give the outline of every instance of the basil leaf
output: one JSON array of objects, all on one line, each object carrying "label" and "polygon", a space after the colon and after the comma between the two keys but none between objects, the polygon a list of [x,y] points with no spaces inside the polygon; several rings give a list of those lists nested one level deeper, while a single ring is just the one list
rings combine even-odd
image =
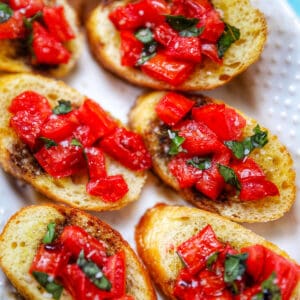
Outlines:
[{"label": "basil leaf", "polygon": [[144,51],[141,56],[138,60],[136,64],[136,66],[140,66],[144,64],[147,61],[156,55],[156,53],[154,53],[147,55]]},{"label": "basil leaf", "polygon": [[210,168],[211,166],[211,159],[207,158],[205,158],[193,157],[193,158],[189,160],[188,159],[186,163],[189,165],[191,165],[201,170],[205,170]]},{"label": "basil leaf", "polygon": [[33,16],[30,18],[24,18],[23,21],[25,26],[28,30],[32,30],[32,26],[33,22],[42,17],[43,15],[44,14],[40,11],[41,12],[38,12]]},{"label": "basil leaf", "polygon": [[259,125],[258,125],[253,129],[254,135],[248,137],[241,142],[233,141],[225,141],[224,144],[230,149],[231,149],[235,157],[239,159],[243,159],[244,157],[248,155],[256,148],[261,148],[268,143],[268,133],[267,131],[263,131],[261,130]]},{"label": "basil leaf", "polygon": [[222,58],[231,45],[231,44],[240,39],[240,30],[237,28],[226,23],[225,24],[225,29],[223,33],[218,41],[217,45],[218,49],[218,55],[221,59]]},{"label": "basil leaf", "polygon": [[171,27],[177,31],[181,31],[191,27],[199,23],[199,19],[195,18],[187,18],[181,15],[166,15],[166,21]]},{"label": "basil leaf", "polygon": [[54,141],[54,140],[43,137],[39,137],[39,138],[44,144],[46,148],[47,149],[51,148],[51,147],[59,145]]},{"label": "basil leaf", "polygon": [[229,167],[219,164],[218,163],[218,168],[220,173],[224,179],[226,183],[227,183],[233,186],[238,190],[242,189],[239,181],[234,171],[234,170]]},{"label": "basil leaf", "polygon": [[153,42],[153,36],[152,31],[148,28],[141,28],[135,33],[135,37],[144,44],[146,44],[152,42]]},{"label": "basil leaf", "polygon": [[184,267],[187,267],[187,264],[186,263],[180,254],[176,251],[176,253],[178,256],[181,262]]},{"label": "basil leaf", "polygon": [[156,41],[152,41],[152,42],[145,44],[144,43],[144,47],[141,56],[138,60],[136,64],[136,66],[140,66],[144,64],[146,61],[150,59],[156,55],[157,46],[157,42]]},{"label": "basil leaf", "polygon": [[226,257],[225,262],[224,281],[227,283],[231,283],[243,275],[246,269],[246,267],[245,263],[248,257],[248,253],[244,253],[235,255],[227,254]]},{"label": "basil leaf", "polygon": [[72,138],[71,143],[69,143],[73,146],[77,146],[82,148],[83,146],[80,141],[75,138]]},{"label": "basil leaf", "polygon": [[52,222],[47,225],[47,232],[43,239],[43,243],[46,244],[52,243],[55,237],[55,230],[56,224],[53,222]]},{"label": "basil leaf", "polygon": [[11,18],[13,14],[13,10],[6,4],[4,3],[0,3],[0,23],[3,23],[7,21]]},{"label": "basil leaf", "polygon": [[219,254],[218,250],[217,252],[215,252],[208,257],[206,261],[206,266],[209,270],[211,269],[213,264],[217,261]]},{"label": "basil leaf", "polygon": [[184,150],[181,146],[185,140],[185,138],[178,135],[176,131],[168,130],[168,134],[170,139],[171,139],[171,144],[170,149],[168,153],[170,155],[175,155],[181,152],[184,152]]},{"label": "basil leaf", "polygon": [[278,286],[275,282],[276,278],[276,274],[274,271],[266,280],[262,282],[261,286],[262,290],[263,291],[257,294],[253,297],[253,300],[260,300],[269,299],[276,300],[280,300],[282,299],[281,292],[280,288]]},{"label": "basil leaf", "polygon": [[72,111],[71,102],[63,99],[62,99],[57,102],[59,102],[59,106],[58,104],[53,110],[53,113],[57,115],[64,114],[66,114]]},{"label": "basil leaf", "polygon": [[42,272],[34,271],[31,273],[38,282],[48,293],[52,294],[53,299],[58,300],[60,299],[63,289],[63,287],[52,280],[54,279],[47,274]]},{"label": "basil leaf", "polygon": [[202,31],[203,33],[205,27],[204,26],[199,28],[195,26],[191,26],[193,27],[190,27],[179,32],[179,35],[183,37],[197,37],[202,34]]},{"label": "basil leaf", "polygon": [[112,286],[110,282],[100,269],[94,262],[87,260],[84,256],[84,251],[82,250],[79,255],[78,259],[77,260],[77,264],[80,268],[85,274],[93,283],[97,287],[102,290],[109,291],[111,290]]}]

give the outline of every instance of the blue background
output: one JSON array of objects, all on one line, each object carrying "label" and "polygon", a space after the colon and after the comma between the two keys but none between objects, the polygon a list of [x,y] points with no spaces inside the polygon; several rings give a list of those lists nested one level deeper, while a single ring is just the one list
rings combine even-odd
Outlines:
[{"label": "blue background", "polygon": [[300,0],[288,0],[288,1],[292,7],[293,7],[296,12],[297,12],[298,16],[300,16]]}]

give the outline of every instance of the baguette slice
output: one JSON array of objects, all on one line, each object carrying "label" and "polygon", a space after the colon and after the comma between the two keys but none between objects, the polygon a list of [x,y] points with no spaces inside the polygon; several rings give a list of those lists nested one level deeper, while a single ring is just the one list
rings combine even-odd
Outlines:
[{"label": "baguette slice", "polygon": [[[186,189],[180,189],[178,184],[176,178],[172,176],[168,169],[168,157],[164,154],[159,137],[159,126],[160,122],[155,111],[155,106],[166,92],[153,92],[139,97],[130,114],[130,123],[133,129],[142,135],[152,157],[154,171],[165,183],[181,193],[183,197],[197,207],[214,212],[238,222],[265,222],[277,219],[290,209],[295,200],[296,194],[295,175],[292,158],[285,147],[280,143],[277,137],[269,132],[268,135],[269,142],[261,149],[254,150],[250,155],[258,164],[263,170],[269,180],[276,184],[280,192],[280,196],[269,197],[256,201],[239,201],[237,197],[226,195],[226,201],[212,201],[190,188]],[[257,125],[257,121],[246,116],[241,111],[235,110],[239,113],[248,121],[243,133],[246,137],[253,134],[252,129]],[[204,102],[221,102],[221,101],[204,96],[199,95],[193,98]]]},{"label": "baguette slice", "polygon": [[[36,299],[50,299],[44,291],[40,289],[38,284],[35,280],[28,272],[37,250],[47,230],[47,226],[51,221],[62,226],[73,225],[80,226],[92,236],[104,242],[107,246],[108,253],[112,255],[121,250],[125,250],[126,262],[126,292],[138,299],[152,300],[157,299],[147,272],[127,242],[123,239],[119,233],[103,222],[96,217],[88,214],[76,209],[56,206],[48,206],[33,206],[27,207],[16,213],[9,221],[5,227],[0,237],[0,264],[3,270],[11,282],[25,299],[35,300]],[[60,300],[73,299],[65,290]]]},{"label": "baguette slice", "polygon": [[139,172],[130,170],[126,168],[119,163],[109,157],[106,157],[106,167],[109,175],[118,174],[122,174],[128,186],[129,191],[123,198],[116,202],[107,202],[101,201],[101,198],[90,195],[86,193],[86,181],[79,177],[68,177],[56,179],[45,173],[37,163],[33,156],[28,150],[27,146],[20,141],[15,132],[9,125],[10,115],[7,109],[14,97],[27,90],[32,90],[46,97],[52,107],[56,105],[58,99],[67,99],[71,101],[73,105],[78,106],[82,103],[85,97],[74,89],[59,81],[29,74],[24,74],[20,75],[8,75],[0,78],[0,104],[2,108],[2,112],[0,118],[0,163],[5,171],[20,179],[30,184],[41,193],[53,200],[64,202],[74,207],[90,210],[101,211],[118,209],[133,201],[137,200],[139,196],[146,179],[146,172]]},{"label": "baguette slice", "polygon": [[46,0],[45,3],[50,5],[55,4],[64,6],[66,18],[74,32],[76,37],[65,44],[67,49],[71,52],[72,56],[67,64],[62,64],[56,67],[50,68],[45,70],[36,68],[28,63],[26,58],[23,57],[18,54],[18,45],[19,41],[11,40],[0,40],[0,72],[5,73],[20,73],[37,72],[56,77],[62,77],[66,75],[74,68],[76,63],[79,58],[81,52],[82,42],[82,37],[79,30],[79,26],[76,14],[74,10],[66,0],[56,0],[54,1]]},{"label": "baguette slice", "polygon": [[[273,244],[262,237],[236,223],[230,221],[222,217],[199,209],[186,207],[172,206],[167,206],[163,204],[158,204],[153,208],[148,210],[141,219],[136,228],[135,236],[138,252],[149,271],[154,281],[170,299],[175,299],[172,295],[175,281],[179,271],[183,266],[175,252],[178,245],[179,245],[197,233],[204,227],[209,224],[211,225],[218,238],[221,242],[227,242],[233,247],[238,250],[243,247],[249,246],[255,244],[260,244],[270,249],[280,255],[292,261],[286,253]],[[292,299],[297,300],[300,296],[300,281],[295,289]]]},{"label": "baguette slice", "polygon": [[103,1],[91,14],[86,25],[90,47],[96,59],[103,67],[124,79],[136,85],[156,89],[172,89],[189,91],[196,90],[208,90],[223,85],[237,75],[245,70],[258,59],[263,49],[266,40],[267,30],[266,22],[263,14],[252,6],[248,0],[212,0],[214,7],[222,12],[224,21],[240,29],[241,35],[240,40],[234,43],[225,54],[223,66],[220,66],[205,58],[203,63],[196,68],[194,72],[187,81],[180,85],[175,87],[164,82],[155,80],[143,73],[138,69],[122,66],[120,63],[120,40],[118,32],[108,18],[108,14],[116,7],[125,5],[131,1],[126,0],[124,1]]}]

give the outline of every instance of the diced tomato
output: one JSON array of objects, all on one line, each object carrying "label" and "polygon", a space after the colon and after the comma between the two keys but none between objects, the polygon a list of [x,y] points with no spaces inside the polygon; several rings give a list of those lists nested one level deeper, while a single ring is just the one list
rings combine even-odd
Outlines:
[{"label": "diced tomato", "polygon": [[74,113],[70,112],[71,113],[58,115],[53,114],[50,116],[44,124],[41,130],[40,136],[59,142],[69,137],[73,132],[79,123]]},{"label": "diced tomato", "polygon": [[39,248],[35,256],[30,268],[30,274],[34,271],[42,272],[52,276],[56,276],[60,275],[63,268],[65,268],[70,258],[71,254],[70,252],[66,251],[63,245],[59,244],[49,245],[42,244]]},{"label": "diced tomato", "polygon": [[224,62],[223,61],[221,58],[219,58],[217,45],[212,43],[201,43],[201,53],[213,61],[220,65]]},{"label": "diced tomato", "polygon": [[221,142],[219,142],[216,134],[207,127],[204,123],[191,120],[187,120],[179,123],[172,129],[179,132],[177,134],[185,139],[181,147],[186,150],[189,155],[198,155],[198,156],[210,154],[218,150],[223,146]]},{"label": "diced tomato", "polygon": [[143,48],[144,47],[143,43],[139,41],[131,31],[122,31],[120,32],[121,44],[121,64],[124,66],[134,67],[137,63],[142,54]]},{"label": "diced tomato", "polygon": [[139,171],[147,169],[151,167],[151,157],[145,146],[145,145],[141,136],[124,128],[117,128],[112,134],[103,138],[99,144],[102,149],[108,154],[120,162],[125,166],[133,170]]},{"label": "diced tomato", "polygon": [[235,161],[229,166],[233,169],[237,176],[240,181],[241,181],[248,178],[264,178],[265,176],[263,171],[258,164],[256,164],[254,160],[248,157],[242,161]]},{"label": "diced tomato", "polygon": [[89,146],[93,145],[97,138],[93,133],[90,127],[86,125],[81,125],[77,127],[73,133],[74,137],[79,140],[81,144],[85,147],[89,147]]},{"label": "diced tomato", "polygon": [[46,117],[46,118],[52,113],[50,105],[47,99],[43,96],[33,91],[25,91],[14,98],[11,103],[9,107],[9,111],[12,113],[16,113],[19,111],[27,111],[33,113],[38,113],[44,117]]},{"label": "diced tomato", "polygon": [[45,116],[41,115],[37,113],[33,113],[29,111],[25,111],[21,110],[23,111],[18,111],[10,120],[10,125],[15,131],[21,140],[23,142],[32,150],[34,149],[37,143],[37,139],[39,136],[43,125],[46,119]]},{"label": "diced tomato", "polygon": [[192,113],[193,118],[197,121],[200,121],[207,125],[211,130],[217,134],[218,138],[223,141],[228,140],[239,140],[242,134],[242,131],[246,124],[246,120],[233,109],[227,107],[223,104],[210,103],[202,106],[193,108]]},{"label": "diced tomato", "polygon": [[64,8],[63,6],[56,6],[54,7],[44,7],[43,10],[43,19],[45,23],[50,34],[54,37],[61,42],[65,42],[75,38],[75,35],[70,25],[66,19]]},{"label": "diced tomato", "polygon": [[126,295],[112,299],[115,300],[135,300],[135,298],[133,296],[129,295]]},{"label": "diced tomato", "polygon": [[212,10],[214,8],[209,0],[174,0],[173,3],[172,13],[177,14],[182,14],[190,18],[196,18],[201,19],[204,15],[206,13]]},{"label": "diced tomato", "polygon": [[181,84],[188,79],[188,78],[192,73],[194,69],[194,64],[187,62],[179,61],[172,58],[161,52],[145,62],[141,67],[142,71],[149,76],[157,80],[160,80],[166,82],[171,85],[176,86]]},{"label": "diced tomato", "polygon": [[[204,269],[197,275],[200,284],[202,288],[202,292],[207,296],[218,296],[222,295],[222,294],[226,288],[226,285],[223,278],[224,275],[222,273],[217,275],[215,272],[205,269]],[[228,298],[231,299],[233,298]]]},{"label": "diced tomato", "polygon": [[92,195],[99,196],[101,197],[103,201],[111,202],[115,202],[119,200],[125,196],[129,190],[127,184],[122,175],[116,175],[112,176],[109,176],[105,178],[95,179],[89,181],[86,188],[88,193]]},{"label": "diced tomato", "polygon": [[80,122],[90,127],[92,133],[97,139],[106,135],[110,133],[118,126],[116,122],[109,115],[99,104],[87,98],[79,109],[78,116]]},{"label": "diced tomato", "polygon": [[12,9],[15,10],[21,10],[20,12],[27,17],[31,17],[43,9],[44,5],[43,0],[9,0],[9,4]]},{"label": "diced tomato", "polygon": [[242,291],[242,293],[238,295],[236,295],[235,300],[251,300],[256,298],[255,296],[260,293],[262,289],[260,284],[256,284],[258,285],[255,285]]},{"label": "diced tomato", "polygon": [[14,12],[13,16],[6,21],[7,22],[0,23],[0,40],[5,39],[12,39],[23,38],[25,34],[25,28],[23,20],[23,16],[22,14],[18,12]]},{"label": "diced tomato", "polygon": [[88,234],[85,230],[78,226],[73,225],[65,226],[60,238],[61,243],[63,244],[67,251],[71,252],[73,257],[77,259],[79,255],[82,250],[84,251],[84,255],[99,266],[99,268],[103,266],[107,259],[105,246],[102,241],[100,241]]},{"label": "diced tomato", "polygon": [[200,270],[206,265],[206,258],[216,251],[220,251],[224,248],[223,244],[219,242],[211,226],[207,224],[200,232],[181,244],[177,248],[178,253],[185,263],[189,271],[193,274],[197,273]]},{"label": "diced tomato", "polygon": [[184,157],[185,156],[181,157],[177,155],[169,162],[168,167],[168,168],[170,172],[177,180],[180,187],[181,188],[189,188],[193,186],[193,185],[197,183],[203,175],[203,171],[189,164],[188,163],[188,158]]},{"label": "diced tomato", "polygon": [[200,63],[202,59],[201,48],[201,43],[199,38],[197,37],[187,37],[175,36],[177,37],[172,38],[167,47],[165,53],[166,55],[172,58],[181,60],[194,63]]},{"label": "diced tomato", "polygon": [[169,25],[165,22],[157,26],[153,29],[154,39],[161,44],[166,47],[168,47],[173,38],[174,38],[178,37],[178,33]]},{"label": "diced tomato", "polygon": [[37,22],[33,22],[33,39],[32,46],[35,56],[35,63],[42,64],[56,65],[61,64],[67,64],[72,54],[62,45],[60,41],[50,34],[49,34],[45,28]]},{"label": "diced tomato", "polygon": [[43,169],[49,174],[53,177],[57,178],[66,177],[74,174],[78,172],[82,169],[83,159],[83,152],[80,146],[73,146],[69,140],[61,141],[57,146],[53,146],[47,149],[44,145],[37,153],[33,154]]},{"label": "diced tomato", "polygon": [[155,110],[158,115],[159,119],[161,120],[168,125],[172,126],[179,122],[191,109],[194,106],[195,102],[177,93],[171,92],[166,93],[156,106]]},{"label": "diced tomato", "polygon": [[125,270],[125,253],[124,251],[120,251],[114,255],[109,257],[103,269],[104,274],[105,274],[112,285],[110,292],[113,297],[120,297],[124,295],[126,291],[126,287],[125,284],[126,280],[125,275],[126,275]]},{"label": "diced tomato", "polygon": [[98,179],[103,178],[107,176],[106,171],[105,162],[105,158],[103,153],[101,149],[94,147],[89,147],[84,149],[84,152],[87,160],[89,173],[89,178],[92,179]]}]

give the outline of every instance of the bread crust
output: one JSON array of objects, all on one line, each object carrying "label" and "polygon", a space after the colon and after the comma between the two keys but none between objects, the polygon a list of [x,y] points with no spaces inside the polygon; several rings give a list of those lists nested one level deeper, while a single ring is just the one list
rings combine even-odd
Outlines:
[{"label": "bread crust", "polygon": [[[261,149],[255,149],[250,155],[260,166],[266,175],[267,179],[275,183],[279,190],[280,196],[268,197],[255,201],[241,201],[235,196],[226,195],[217,201],[213,201],[208,199],[198,192],[190,188],[184,189],[180,189],[178,184],[176,178],[171,175],[168,169],[168,160],[166,156],[161,155],[162,149],[159,138],[159,126],[160,122],[155,111],[155,106],[166,92],[153,92],[147,94],[141,95],[137,100],[135,105],[130,112],[130,126],[137,132],[142,135],[152,157],[153,167],[154,171],[163,181],[181,194],[183,198],[199,208],[214,212],[238,222],[265,222],[277,219],[283,216],[292,206],[296,198],[295,172],[293,168],[293,161],[285,146],[282,145],[276,136],[269,132],[268,135],[269,142]],[[236,109],[234,109],[248,121],[243,132],[243,136],[249,136],[253,134],[252,129],[257,125],[257,121],[247,116]],[[194,97],[205,101],[222,103],[222,101],[199,95]],[[264,130],[267,128],[260,127]]]},{"label": "bread crust", "polygon": [[[227,242],[233,247],[238,250],[243,247],[259,244],[264,246],[295,263],[285,252],[272,243],[248,229],[223,217],[200,209],[180,206],[168,206],[164,204],[159,204],[154,207],[147,210],[136,226],[135,237],[138,253],[148,269],[153,280],[157,285],[169,299],[177,299],[172,296],[175,282],[179,271],[182,267],[180,260],[176,254],[176,247],[197,233],[209,223],[215,232],[219,240],[226,243]],[[300,298],[300,282],[299,282],[290,300],[296,300]]]},{"label": "bread crust", "polygon": [[264,15],[258,10],[251,6],[249,0],[212,0],[214,7],[223,12],[223,17],[224,21],[240,29],[241,35],[240,40],[233,44],[225,54],[223,66],[218,65],[207,59],[204,59],[202,64],[197,66],[193,74],[182,84],[178,86],[172,86],[164,82],[153,79],[135,68],[121,66],[120,61],[120,38],[118,32],[108,18],[108,14],[115,8],[121,5],[125,5],[130,1],[123,0],[119,1],[102,1],[97,8],[94,9],[87,21],[86,26],[88,39],[91,51],[100,65],[122,78],[133,84],[144,87],[161,90],[165,89],[172,90],[190,91],[201,90],[209,90],[215,88],[224,84],[245,70],[252,64],[257,61],[260,55],[263,50],[267,35],[267,27]]},{"label": "bread crust", "polygon": [[37,190],[52,200],[63,202],[71,206],[88,210],[102,211],[119,209],[132,202],[138,199],[147,176],[147,171],[133,171],[126,168],[116,161],[106,155],[106,167],[109,175],[122,174],[128,185],[129,191],[123,198],[116,202],[108,202],[102,201],[100,197],[89,195],[86,191],[86,186],[87,178],[83,176],[75,176],[56,179],[45,173],[37,163],[33,156],[25,145],[20,141],[15,132],[9,125],[11,115],[7,110],[13,98],[26,90],[32,90],[48,98],[50,105],[54,107],[59,99],[69,99],[75,107],[79,107],[86,97],[62,82],[40,76],[28,74],[10,75],[0,77],[0,103],[3,110],[0,119],[0,164],[6,172],[30,184]]},{"label": "bread crust", "polygon": [[[11,217],[11,218],[4,228],[0,238],[0,264],[4,272],[21,295],[27,299],[33,300],[42,299],[50,299],[38,288],[38,284],[28,272],[36,252],[47,230],[47,226],[50,222],[54,222],[59,226],[76,225],[81,227],[94,237],[104,242],[107,246],[108,254],[112,255],[121,250],[125,250],[126,262],[126,292],[138,299],[156,300],[156,296],[147,272],[130,246],[122,237],[118,232],[96,217],[76,209],[51,205],[45,205],[41,206],[31,206],[24,208]],[[60,299],[66,300],[73,298],[65,291]]]},{"label": "bread crust", "polygon": [[68,21],[76,37],[73,39],[65,43],[67,50],[71,52],[71,58],[67,64],[61,64],[54,68],[49,68],[48,70],[44,70],[36,68],[28,63],[26,58],[20,57],[17,52],[17,45],[18,41],[10,40],[0,40],[0,73],[37,73],[45,75],[49,75],[58,78],[66,76],[75,66],[79,58],[81,51],[83,41],[82,36],[80,32],[78,19],[76,14],[74,10],[66,0],[46,0],[45,3],[49,3],[49,5],[53,5],[53,3],[64,6],[66,18]]}]

